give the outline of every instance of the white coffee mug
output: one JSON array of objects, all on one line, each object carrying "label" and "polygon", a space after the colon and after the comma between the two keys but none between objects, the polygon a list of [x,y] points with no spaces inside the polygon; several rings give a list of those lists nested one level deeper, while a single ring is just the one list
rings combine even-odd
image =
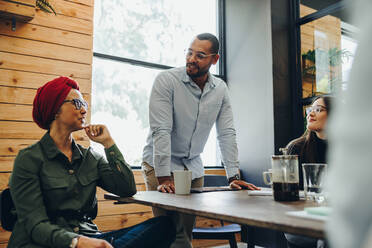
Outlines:
[{"label": "white coffee mug", "polygon": [[177,171],[173,171],[173,175],[175,184],[175,193],[181,195],[190,194],[191,185],[192,177],[192,172],[187,170],[175,170]]}]

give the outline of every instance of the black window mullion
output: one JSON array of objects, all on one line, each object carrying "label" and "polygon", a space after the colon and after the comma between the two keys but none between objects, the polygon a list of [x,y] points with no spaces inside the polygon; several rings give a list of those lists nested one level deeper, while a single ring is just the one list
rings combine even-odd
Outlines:
[{"label": "black window mullion", "polygon": [[161,64],[154,63],[138,60],[115,56],[101,53],[93,52],[93,56],[101,58],[106,59],[127,63],[134,65],[150,68],[163,69],[168,69],[173,68],[173,67]]},{"label": "black window mullion", "polygon": [[293,32],[290,32],[290,40],[293,49],[290,49],[290,61],[293,61],[290,64],[292,88],[292,103],[293,129],[293,137],[297,137],[301,135],[304,131],[303,125],[302,110],[302,101],[301,103],[302,95],[302,88],[301,65],[301,38],[300,25],[297,23],[300,18],[300,0],[294,0],[290,2],[290,11],[291,15],[290,22],[291,28],[289,29]]},{"label": "black window mullion", "polygon": [[225,50],[226,44],[226,21],[225,0],[218,0],[218,33],[220,45],[220,52],[221,58],[219,62],[219,73],[218,73],[222,79],[226,82],[227,82],[226,58],[226,48]]},{"label": "black window mullion", "polygon": [[345,8],[347,4],[347,1],[343,0],[343,1],[338,2],[331,5],[318,11],[303,17],[298,20],[298,24],[301,25],[308,23],[321,18],[328,15],[341,10]]}]

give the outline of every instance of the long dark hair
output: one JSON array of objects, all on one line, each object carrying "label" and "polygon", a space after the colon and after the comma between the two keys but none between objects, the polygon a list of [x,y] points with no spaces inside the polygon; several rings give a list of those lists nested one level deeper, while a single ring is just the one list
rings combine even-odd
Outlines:
[{"label": "long dark hair", "polygon": [[[319,162],[318,160],[319,154],[318,156],[318,151],[316,145],[316,133],[307,129],[303,135],[299,138],[292,141],[288,146],[294,145],[298,143],[303,143],[303,145],[299,155],[301,159],[302,162]],[[333,98],[335,97],[329,96],[321,96],[316,98],[312,101],[312,105],[316,100],[321,99],[323,99],[327,113],[327,120],[332,110],[332,106]]]}]

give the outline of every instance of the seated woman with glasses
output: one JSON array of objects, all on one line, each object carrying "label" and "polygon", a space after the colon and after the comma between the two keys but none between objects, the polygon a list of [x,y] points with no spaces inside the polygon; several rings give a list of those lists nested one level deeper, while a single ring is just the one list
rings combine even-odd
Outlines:
[{"label": "seated woman with glasses", "polygon": [[[12,197],[16,208],[17,218],[12,234],[9,241],[8,247],[47,247],[60,248],[117,247],[169,247],[175,238],[175,227],[171,220],[165,216],[154,218],[132,227],[102,234],[92,220],[97,214],[96,186],[123,197],[133,196],[136,192],[136,186],[133,173],[104,125],[86,125],[86,120],[88,105],[79,91],[78,83],[66,77],[59,77],[47,83],[38,89],[33,104],[33,119],[39,126],[47,131],[40,141],[20,151],[16,158],[9,185]],[[77,144],[72,137],[72,132],[84,129],[90,140],[102,144],[105,148],[106,157],[94,152],[91,148],[87,149]]]},{"label": "seated woman with glasses", "polygon": [[[299,156],[299,175],[300,189],[304,189],[303,179],[302,163],[326,163],[327,141],[326,128],[327,120],[331,110],[332,97],[328,96],[322,96],[315,99],[310,107],[306,108],[307,120],[307,128],[304,134],[300,137],[290,142],[287,146],[288,150],[288,154]],[[285,233],[287,239],[289,248],[295,248],[299,247],[304,248],[309,248],[318,247],[319,244],[324,242],[319,240]]]}]

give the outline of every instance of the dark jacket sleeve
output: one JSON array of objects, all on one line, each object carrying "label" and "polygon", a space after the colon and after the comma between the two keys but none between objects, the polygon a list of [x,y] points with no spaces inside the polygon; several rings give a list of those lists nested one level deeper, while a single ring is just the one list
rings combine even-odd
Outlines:
[{"label": "dark jacket sleeve", "polygon": [[118,195],[122,197],[127,197],[136,194],[136,185],[133,173],[130,167],[126,162],[122,154],[116,145],[114,145],[109,148],[105,150],[107,161],[104,157],[100,156],[98,167],[98,171],[100,178],[98,184],[102,188],[107,191]]}]

